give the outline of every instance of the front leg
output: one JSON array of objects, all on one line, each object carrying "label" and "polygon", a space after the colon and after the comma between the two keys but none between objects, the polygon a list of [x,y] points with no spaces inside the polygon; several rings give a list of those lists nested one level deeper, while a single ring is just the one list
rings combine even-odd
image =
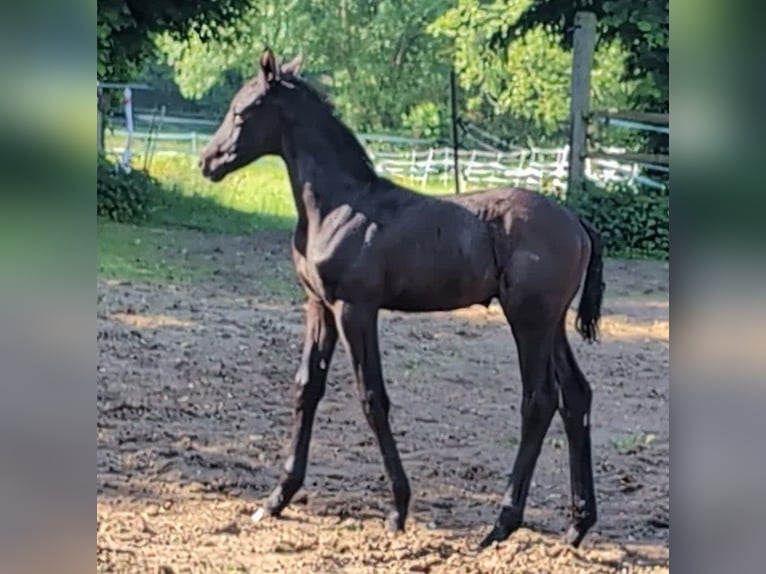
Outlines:
[{"label": "front leg", "polygon": [[351,357],[352,367],[356,385],[366,419],[373,429],[383,457],[385,469],[391,483],[394,502],[394,507],[388,518],[387,526],[390,530],[399,531],[403,530],[407,515],[410,496],[410,489],[388,421],[390,402],[384,386],[377,334],[377,308],[341,302],[335,308],[336,320],[340,328],[342,337]]},{"label": "front leg", "polygon": [[265,511],[271,515],[278,516],[303,484],[305,478],[309,448],[313,423],[318,403],[324,395],[328,370],[337,341],[338,335],[334,317],[330,310],[320,301],[310,298],[307,304],[305,322],[305,340],[302,358],[295,380],[295,394],[293,410],[292,437],[289,453],[280,483],[271,494],[266,504]]}]

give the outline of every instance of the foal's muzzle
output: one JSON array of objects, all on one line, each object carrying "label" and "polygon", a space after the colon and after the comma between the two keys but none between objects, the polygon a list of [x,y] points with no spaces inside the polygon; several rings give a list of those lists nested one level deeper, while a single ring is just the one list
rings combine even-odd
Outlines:
[{"label": "foal's muzzle", "polygon": [[223,178],[222,168],[224,164],[225,155],[218,146],[211,148],[205,148],[200,155],[198,162],[198,166],[203,176],[212,181],[218,181]]}]

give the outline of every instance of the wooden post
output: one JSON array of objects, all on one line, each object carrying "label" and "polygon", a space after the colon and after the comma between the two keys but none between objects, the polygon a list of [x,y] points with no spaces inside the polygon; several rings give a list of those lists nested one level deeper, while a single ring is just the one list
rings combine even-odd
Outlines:
[{"label": "wooden post", "polygon": [[453,68],[450,74],[451,102],[452,141],[453,147],[454,177],[455,175],[455,193],[460,195],[460,183],[459,160],[458,149],[457,112],[456,83],[456,75]]},{"label": "wooden post", "polygon": [[570,111],[570,140],[569,173],[567,194],[576,193],[584,188],[585,180],[585,161],[587,154],[587,118],[590,106],[590,83],[596,39],[596,15],[591,12],[576,12],[574,26],[573,58]]}]

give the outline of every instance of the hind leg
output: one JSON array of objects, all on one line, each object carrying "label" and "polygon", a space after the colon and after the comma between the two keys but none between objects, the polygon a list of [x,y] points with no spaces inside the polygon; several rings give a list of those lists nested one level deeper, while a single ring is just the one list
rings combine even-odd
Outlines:
[{"label": "hind leg", "polygon": [[521,439],[510,479],[503,499],[501,512],[492,530],[479,545],[485,547],[496,541],[505,540],[510,534],[521,526],[527,496],[533,473],[542,444],[556,409],[557,402],[554,375],[553,349],[555,338],[555,322],[547,318],[552,316],[542,301],[532,301],[528,299],[515,304],[508,295],[504,294],[500,298],[503,309],[509,321],[517,345],[523,385]]},{"label": "hind leg", "polygon": [[565,536],[565,541],[575,547],[579,546],[588,531],[596,523],[597,513],[594,489],[591,453],[590,426],[591,387],[579,367],[566,337],[563,322],[557,335],[556,346],[556,378],[562,397],[559,406],[559,412],[564,423],[569,449],[571,496],[571,511],[570,524]]}]

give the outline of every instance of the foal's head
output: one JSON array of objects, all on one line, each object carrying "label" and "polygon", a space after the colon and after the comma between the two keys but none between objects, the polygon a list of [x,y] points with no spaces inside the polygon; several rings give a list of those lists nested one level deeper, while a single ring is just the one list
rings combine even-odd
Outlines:
[{"label": "foal's head", "polygon": [[282,115],[277,101],[280,91],[292,88],[290,81],[299,74],[303,62],[300,55],[291,62],[283,65],[278,64],[272,50],[266,49],[260,58],[257,74],[243,86],[233,98],[228,111],[217,131],[201,153],[199,164],[204,176],[214,181],[219,181],[229,173],[250,163],[265,155],[278,153],[280,148],[280,139]]}]

